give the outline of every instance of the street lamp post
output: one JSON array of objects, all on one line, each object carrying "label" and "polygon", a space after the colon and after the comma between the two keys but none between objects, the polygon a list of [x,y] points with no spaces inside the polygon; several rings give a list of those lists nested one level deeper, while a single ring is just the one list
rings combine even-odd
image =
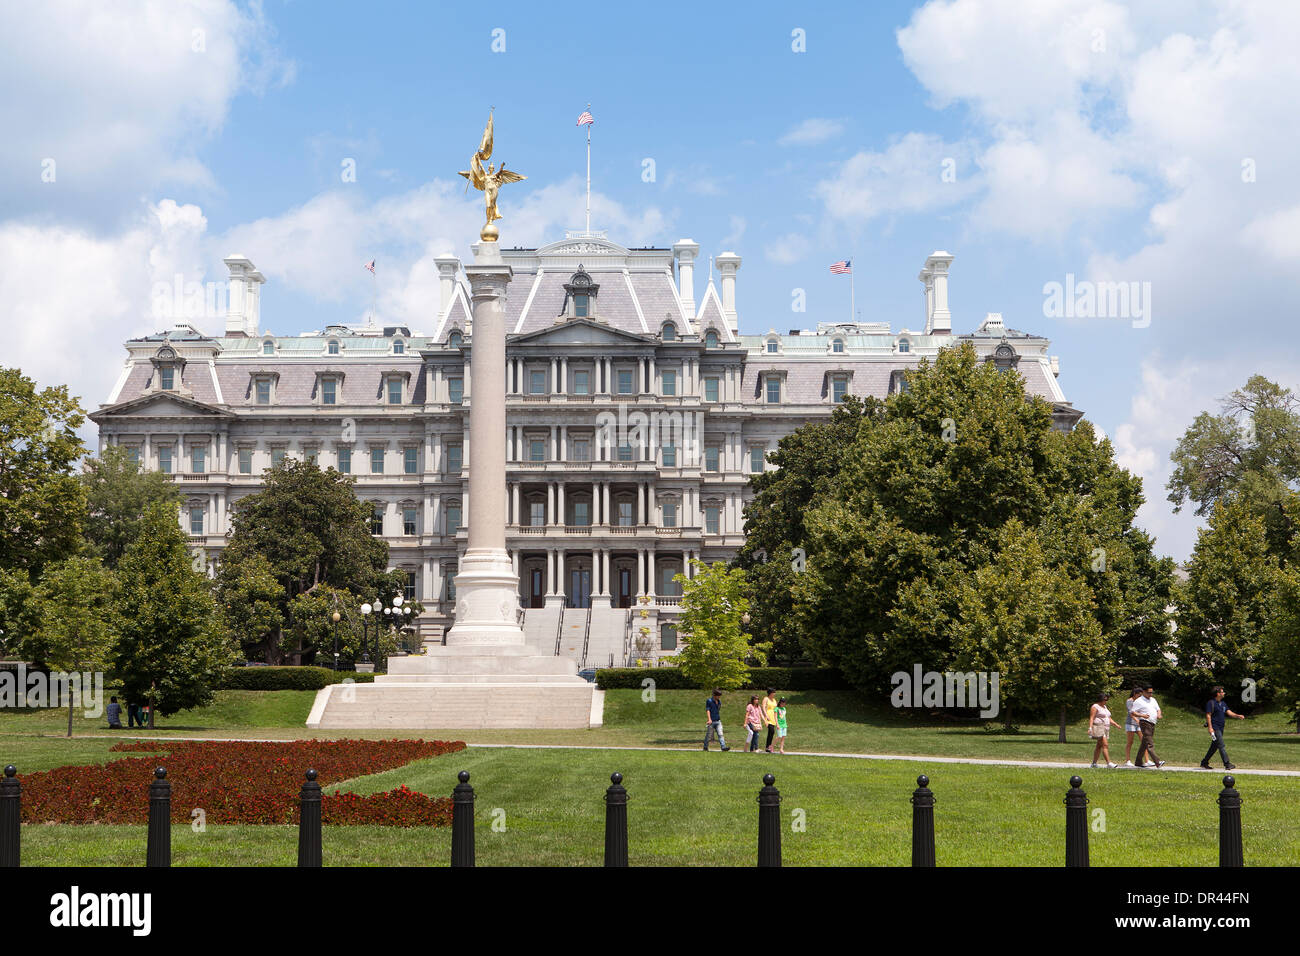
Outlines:
[{"label": "street lamp post", "polygon": [[333,650],[334,666],[334,670],[338,671],[339,653],[338,624],[341,618],[340,614],[337,610],[332,613],[332,620],[334,627],[334,645]]},{"label": "street lamp post", "polygon": [[368,664],[370,663],[368,651],[368,621],[373,609],[371,604],[367,603],[363,603],[360,609],[362,616],[363,630],[362,653],[362,662]]}]

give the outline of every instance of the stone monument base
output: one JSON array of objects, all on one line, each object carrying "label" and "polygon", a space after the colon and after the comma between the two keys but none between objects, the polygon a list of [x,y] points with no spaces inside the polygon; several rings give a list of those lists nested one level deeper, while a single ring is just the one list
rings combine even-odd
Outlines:
[{"label": "stone monument base", "polygon": [[319,691],[306,725],[312,729],[581,729],[602,725],[604,692],[576,675],[576,663],[567,657],[534,655],[525,647],[464,645],[430,648],[428,654],[389,659],[389,674],[376,676],[374,684],[334,684]]}]

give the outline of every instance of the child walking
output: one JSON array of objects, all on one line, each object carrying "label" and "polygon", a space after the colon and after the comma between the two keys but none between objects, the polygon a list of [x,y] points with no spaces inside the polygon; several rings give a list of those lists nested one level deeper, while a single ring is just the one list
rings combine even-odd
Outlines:
[{"label": "child walking", "polygon": [[759,699],[756,695],[751,697],[746,709],[745,720],[747,748],[749,752],[756,752],[758,745],[759,737],[763,724],[763,713],[759,705]]}]

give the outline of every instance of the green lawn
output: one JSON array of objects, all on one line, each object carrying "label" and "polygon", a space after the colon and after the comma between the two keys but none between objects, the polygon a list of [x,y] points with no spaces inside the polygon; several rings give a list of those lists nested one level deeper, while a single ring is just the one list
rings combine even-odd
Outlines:
[{"label": "green lawn", "polygon": [[[1023,724],[1017,733],[1003,733],[998,723],[947,720],[904,712],[846,691],[792,692],[789,696],[790,750],[841,753],[915,754],[1002,759],[1089,762],[1092,754],[1082,715],[1069,729],[1069,744],[1058,744],[1055,724]],[[640,690],[613,690],[606,693],[605,726],[590,730],[413,730],[405,736],[464,740],[471,743],[522,743],[588,746],[696,747],[703,738],[703,693],[698,691],[660,690],[655,702],[643,702]],[[339,733],[308,731],[304,724],[315,694],[309,691],[221,691],[212,706],[159,719],[153,735],[281,738],[330,737]],[[1235,763],[1244,768],[1300,769],[1300,738],[1284,714],[1267,713],[1228,725],[1228,747]],[[1165,717],[1157,734],[1157,752],[1173,765],[1192,766],[1203,757],[1208,742],[1201,713],[1166,700]],[[63,734],[67,715],[55,710],[0,711],[0,761],[18,761],[6,753],[24,753],[12,736]],[[725,695],[723,717],[729,743],[739,748],[743,741],[741,714],[749,693],[737,691]],[[119,736],[105,728],[103,720],[76,719],[76,734]],[[1122,761],[1125,743],[1123,732],[1112,732],[1112,756]],[[393,731],[362,731],[347,736],[388,737],[400,735]],[[137,735],[150,733],[136,729],[120,733]]]},{"label": "green lawn", "polygon": [[[763,772],[775,772],[782,796],[784,862],[791,865],[907,865],[910,858],[910,796],[918,772],[928,772],[936,798],[936,838],[939,865],[1060,866],[1064,856],[1064,807],[1068,770],[865,761],[840,758],[682,752],[485,749],[425,760],[349,783],[358,793],[386,790],[403,784],[430,794],[450,794],[458,770],[470,770],[477,794],[476,835],[479,865],[599,865],[602,859],[603,795],[610,771],[621,771],[629,792],[630,857],[633,864],[752,866],[756,859],[757,794]],[[1084,772],[1094,830],[1090,834],[1093,865],[1216,865],[1219,776],[1131,771]],[[1240,779],[1247,865],[1300,865],[1300,822],[1295,813],[1300,779],[1249,777]],[[26,865],[139,866],[144,859],[145,827],[25,825],[22,857]],[[181,825],[172,828],[175,865],[294,865],[297,831],[291,827],[209,826],[203,834]],[[326,865],[446,865],[451,830],[329,826],[323,835]]]}]

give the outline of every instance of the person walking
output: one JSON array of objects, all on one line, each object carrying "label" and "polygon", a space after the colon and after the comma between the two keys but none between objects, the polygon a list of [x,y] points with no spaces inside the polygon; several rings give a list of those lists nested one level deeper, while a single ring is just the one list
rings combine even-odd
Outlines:
[{"label": "person walking", "polygon": [[710,698],[706,699],[706,732],[702,749],[707,752],[712,735],[716,734],[721,750],[726,751],[730,750],[725,741],[720,713],[721,709],[720,704],[722,693],[721,689],[715,688]]},{"label": "person walking", "polygon": [[1091,767],[1095,769],[1098,765],[1097,761],[1099,756],[1104,758],[1107,768],[1114,769],[1117,765],[1110,760],[1108,748],[1109,730],[1111,726],[1120,727],[1118,723],[1114,721],[1108,707],[1109,693],[1103,691],[1090,708],[1089,721],[1089,736],[1096,741]]},{"label": "person walking", "polygon": [[1220,753],[1225,770],[1235,769],[1235,765],[1230,762],[1224,742],[1225,717],[1244,720],[1245,716],[1231,711],[1226,705],[1224,688],[1217,684],[1212,691],[1212,698],[1205,704],[1207,730],[1209,730],[1211,741],[1209,749],[1200,763],[1201,768],[1211,769],[1209,762],[1216,750]]},{"label": "person walking", "polygon": [[1140,729],[1134,716],[1133,711],[1136,701],[1140,696],[1143,690],[1138,686],[1134,686],[1126,703],[1126,720],[1124,728],[1127,738],[1124,767],[1134,767],[1131,757],[1132,748],[1135,740],[1140,737]]},{"label": "person walking", "polygon": [[776,729],[775,709],[777,705],[775,689],[769,687],[762,703],[763,720],[767,730],[765,749],[767,753],[772,753],[772,744]]},{"label": "person walking", "polygon": [[128,722],[128,729],[134,728],[138,725],[143,727],[143,723],[140,719],[138,706],[134,701],[128,700],[127,704]]},{"label": "person walking", "polygon": [[[1144,685],[1142,694],[1135,703],[1133,713],[1137,717],[1142,739],[1136,758],[1136,766],[1162,768],[1166,763],[1158,757],[1153,748],[1153,740],[1157,722],[1163,716],[1162,711],[1153,695],[1153,685]],[[1154,764],[1145,764],[1144,755],[1149,755]]]},{"label": "person walking", "polygon": [[764,724],[764,716],[759,704],[759,699],[757,695],[752,695],[745,712],[746,744],[748,752],[756,752],[760,734]]},{"label": "person walking", "polygon": [[777,724],[777,738],[779,742],[779,746],[778,753],[783,755],[787,732],[787,720],[786,699],[783,697],[778,700],[775,712]]}]

